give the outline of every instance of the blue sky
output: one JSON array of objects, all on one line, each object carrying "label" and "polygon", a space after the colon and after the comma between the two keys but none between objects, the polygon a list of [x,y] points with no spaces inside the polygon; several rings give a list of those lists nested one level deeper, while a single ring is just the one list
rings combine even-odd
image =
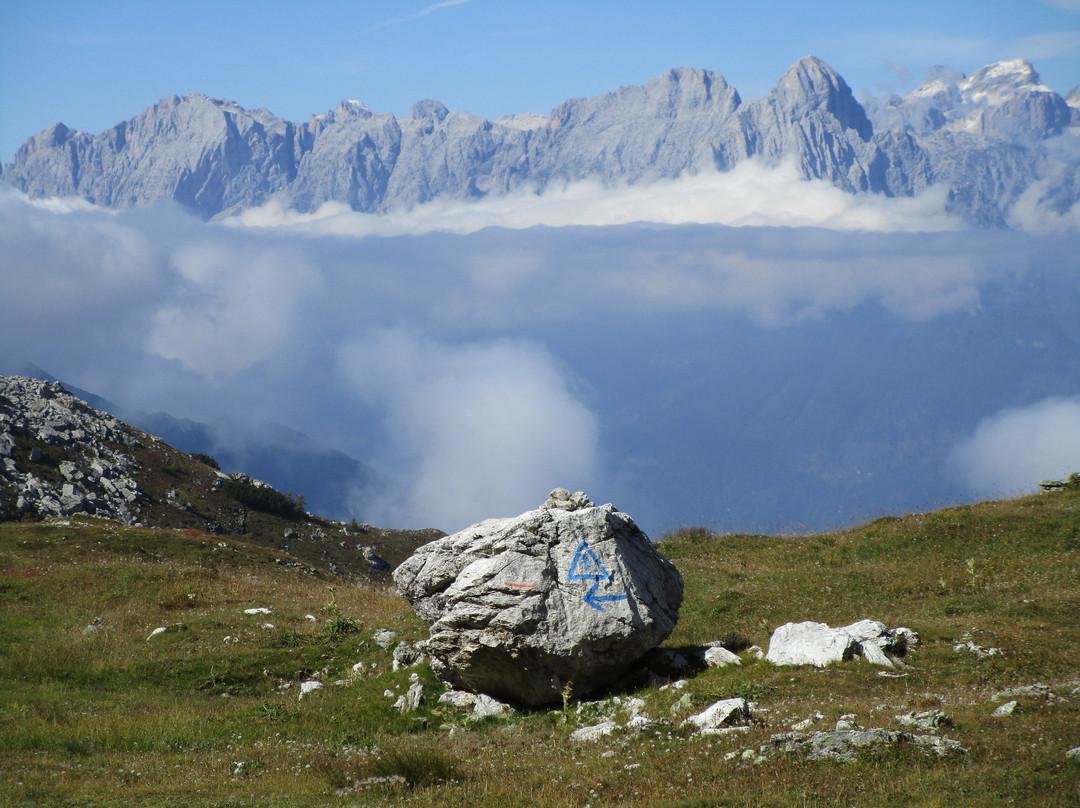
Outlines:
[{"label": "blue sky", "polygon": [[1080,82],[1080,0],[921,0],[812,3],[774,0],[756,2],[611,0],[524,2],[501,0],[402,0],[398,2],[337,2],[109,0],[8,0],[0,5],[0,160],[8,162],[24,139],[57,121],[95,134],[171,94],[196,93],[228,98],[250,108],[264,107],[293,121],[330,109],[345,97],[360,100],[375,110],[404,115],[415,101],[428,97],[491,118],[512,112],[547,112],[565,98],[597,94],[628,84],[640,84],[672,67],[687,66],[719,72],[747,98],[761,97],[793,62],[805,55],[818,55],[839,71],[859,95],[910,91],[933,64],[945,64],[968,73],[992,61],[1021,56],[1032,60],[1045,82],[1062,94]]}]

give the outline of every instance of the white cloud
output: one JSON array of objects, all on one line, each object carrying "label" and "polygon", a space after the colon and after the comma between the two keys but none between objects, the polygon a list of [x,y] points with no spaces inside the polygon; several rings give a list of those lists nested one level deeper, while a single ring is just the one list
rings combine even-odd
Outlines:
[{"label": "white cloud", "polygon": [[342,203],[328,203],[312,214],[300,214],[275,202],[243,212],[225,223],[254,228],[285,228],[297,233],[352,236],[418,234],[437,231],[471,233],[490,226],[519,229],[542,225],[555,227],[573,225],[602,226],[644,222],[671,224],[703,223],[736,226],[823,227],[840,231],[920,232],[962,229],[962,223],[945,213],[947,188],[931,188],[914,198],[892,198],[874,194],[849,194],[822,180],[803,180],[792,161],[771,168],[756,160],[746,160],[727,173],[709,172],[667,180],[608,187],[597,181],[581,181],[546,189],[542,194],[525,189],[476,201],[435,200],[409,210],[377,215],[354,212]]},{"label": "white cloud", "polygon": [[1015,53],[1021,54],[1026,58],[1033,61],[1075,56],[1080,54],[1080,31],[1075,30],[1069,31],[1062,30],[1027,36],[1017,41],[1011,49]]},{"label": "white cloud", "polygon": [[297,307],[303,297],[317,290],[318,278],[306,260],[294,250],[259,246],[252,249],[240,244],[202,241],[180,247],[172,257],[172,263],[182,280],[180,290],[156,311],[147,341],[148,352],[178,362],[184,367],[208,378],[232,374],[278,353],[293,336]]},{"label": "white cloud", "polygon": [[451,7],[463,5],[471,1],[469,0],[440,0],[442,1],[427,6],[414,13],[394,18],[388,19],[373,25],[366,29],[367,34],[385,27],[415,21],[439,10]]},{"label": "white cloud", "polygon": [[1075,472],[1080,472],[1080,398],[1049,398],[1026,407],[1004,410],[980,422],[973,434],[959,443],[950,454],[950,465],[966,486],[977,495],[988,497],[1034,491],[1039,479],[1062,479]]},{"label": "white cloud", "polygon": [[596,481],[599,421],[574,393],[564,371],[547,351],[533,342],[505,339],[459,345],[436,342],[401,328],[381,330],[346,344],[340,354],[340,368],[359,400],[382,410],[390,455],[398,457],[408,483],[402,500],[381,502],[382,510],[373,516],[399,525],[404,518],[420,525],[437,524],[456,530],[487,516],[510,515],[539,505],[552,487],[583,487]]},{"label": "white cloud", "polygon": [[1010,226],[1027,232],[1044,235],[1049,234],[1064,234],[1080,232],[1080,202],[1076,202],[1062,210],[1057,209],[1053,203],[1052,191],[1056,184],[1050,178],[1032,182],[1016,199],[1007,211],[1006,218]]}]

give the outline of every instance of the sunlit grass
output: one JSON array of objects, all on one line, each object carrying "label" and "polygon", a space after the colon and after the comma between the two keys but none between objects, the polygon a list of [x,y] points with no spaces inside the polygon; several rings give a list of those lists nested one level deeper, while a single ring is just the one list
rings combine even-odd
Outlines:
[{"label": "sunlit grass", "polygon": [[[372,641],[375,630],[388,627],[410,642],[426,637],[426,628],[401,598],[385,587],[334,582],[275,562],[274,551],[180,532],[121,528],[101,521],[0,526],[0,804],[127,806],[279,805],[472,806],[1074,805],[1080,803],[1080,766],[1064,757],[1080,740],[1080,699],[1076,650],[1080,645],[1080,494],[1070,491],[898,519],[881,519],[856,529],[819,536],[774,537],[719,535],[690,529],[667,536],[661,547],[687,579],[679,627],[665,645],[684,648],[715,640],[765,647],[772,629],[783,622],[812,619],[838,625],[868,617],[915,629],[923,638],[902,677],[883,677],[859,660],[820,670],[777,668],[744,653],[742,665],[693,675],[682,690],[643,687],[647,715],[673,721],[634,736],[622,732],[596,743],[574,744],[570,732],[609,715],[625,721],[625,706],[609,700],[476,723],[435,704],[441,688],[427,666],[393,672],[391,654]],[[862,725],[897,729],[895,714],[931,708],[944,710],[956,724],[946,732],[970,750],[963,758],[936,761],[914,752],[871,756],[849,765],[814,763],[791,756],[753,765],[740,754],[819,711],[818,729],[851,712]],[[715,738],[692,737],[678,723],[685,714],[734,695],[754,700],[756,723],[745,733]],[[1052,686],[1054,698],[1021,698],[1020,711],[1009,719],[994,718],[990,696],[1000,689],[1039,682]],[[427,696],[417,713],[403,714],[392,705],[418,673]],[[981,659],[952,650],[961,635],[1004,653]],[[324,685],[301,700],[299,684],[311,678]]]}]

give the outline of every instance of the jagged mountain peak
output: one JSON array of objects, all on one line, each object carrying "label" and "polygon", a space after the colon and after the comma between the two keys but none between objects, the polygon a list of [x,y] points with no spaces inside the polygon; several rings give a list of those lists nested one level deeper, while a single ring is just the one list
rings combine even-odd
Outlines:
[{"label": "jagged mountain peak", "polygon": [[807,55],[791,66],[771,90],[765,99],[773,106],[785,110],[785,117],[796,118],[812,112],[824,112],[836,118],[844,128],[855,130],[863,140],[869,140],[873,134],[873,128],[862,106],[855,98],[850,88],[839,73],[818,57]]},{"label": "jagged mountain peak", "polygon": [[1053,92],[1049,87],[1043,84],[1032,64],[1027,59],[1017,58],[998,62],[982,67],[970,76],[960,81],[959,85],[966,94],[987,93],[993,91],[1000,93],[1023,91]]},{"label": "jagged mountain peak", "polygon": [[425,99],[417,102],[413,105],[410,111],[409,118],[416,121],[425,120],[432,120],[436,122],[442,122],[449,114],[448,108],[441,102],[429,99]]},{"label": "jagged mountain peak", "polygon": [[[944,67],[933,68],[924,83],[907,97],[860,104],[841,75],[819,57],[807,56],[793,64],[763,99],[745,102],[721,74],[687,67],[674,68],[644,83],[559,103],[549,115],[510,115],[493,122],[467,112],[452,112],[436,100],[419,101],[404,120],[349,99],[302,124],[288,122],[263,109],[250,111],[231,101],[199,95],[171,96],[97,136],[56,124],[28,140],[0,176],[3,182],[33,196],[75,195],[105,207],[122,208],[170,198],[207,219],[276,200],[307,213],[332,200],[369,213],[404,208],[436,198],[469,198],[584,179],[629,183],[730,168],[752,156],[772,165],[791,158],[807,178],[822,179],[848,192],[872,191],[911,197],[934,182],[947,182],[959,207],[973,221],[1001,226],[1010,202],[1034,181],[1053,171],[1036,143],[1051,136],[1074,133],[1080,118],[1080,89],[1071,98],[1072,106],[1042,83],[1030,62],[1019,58],[986,66],[969,77]],[[1064,167],[1064,188],[1080,187],[1075,168]]]}]

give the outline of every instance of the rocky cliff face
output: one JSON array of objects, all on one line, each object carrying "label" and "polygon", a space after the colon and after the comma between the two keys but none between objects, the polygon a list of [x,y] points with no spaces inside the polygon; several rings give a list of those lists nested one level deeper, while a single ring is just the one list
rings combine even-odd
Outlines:
[{"label": "rocky cliff face", "polygon": [[168,98],[96,137],[57,124],[30,139],[3,170],[2,181],[32,196],[74,195],[114,209],[170,198],[208,219],[277,199],[305,213],[333,200],[357,210],[378,213],[439,198],[469,198],[584,179],[631,183],[712,170],[724,171],[751,157],[771,165],[792,159],[805,178],[822,179],[846,191],[914,196],[935,181],[950,186],[954,210],[983,225],[1004,226],[1009,205],[1037,180],[1051,183],[1046,190],[1061,209],[1077,202],[1080,168],[1047,143],[1063,137],[1075,143],[1080,127],[1077,89],[1066,100],[1044,85],[1028,61],[1014,60],[984,67],[970,77],[939,67],[910,96],[860,105],[841,76],[820,60],[810,56],[794,64],[764,98],[745,102],[720,74],[688,69],[672,70],[640,87],[624,87],[601,96],[568,100],[546,115],[518,115],[491,121],[429,101],[417,102],[407,119],[374,112],[352,100],[301,125],[229,102],[196,95]]},{"label": "rocky cliff face", "polygon": [[135,431],[110,416],[95,410],[65,391],[60,384],[19,377],[0,377],[0,520],[28,513],[41,516],[65,516],[77,513],[88,513],[132,524],[143,496],[132,472],[135,463],[129,451],[140,442]]}]

